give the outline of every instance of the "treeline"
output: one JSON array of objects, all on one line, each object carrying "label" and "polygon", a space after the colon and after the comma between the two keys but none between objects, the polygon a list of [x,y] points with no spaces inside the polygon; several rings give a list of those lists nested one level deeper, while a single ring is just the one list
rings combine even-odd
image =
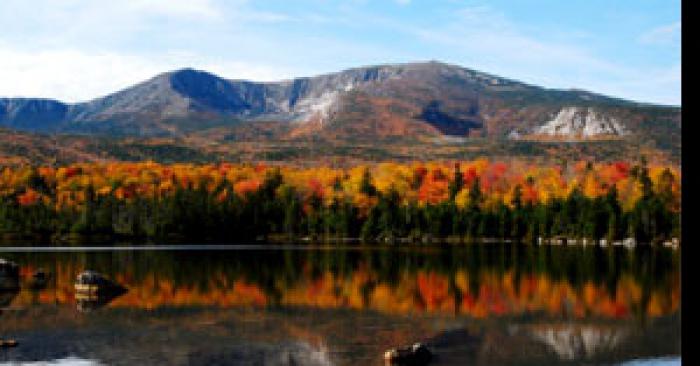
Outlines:
[{"label": "treeline", "polygon": [[[459,167],[455,169],[447,187],[447,198],[439,202],[408,201],[394,186],[379,191],[369,168],[363,170],[358,192],[370,202],[369,207],[338,195],[330,199],[320,194],[302,194],[296,186],[285,183],[285,175],[277,168],[266,169],[259,184],[250,189],[238,189],[235,183],[225,179],[212,186],[212,181],[204,177],[183,183],[172,177],[172,190],[167,194],[135,195],[124,198],[122,191],[98,189],[90,182],[82,188],[72,187],[72,193],[81,195],[81,204],[57,206],[56,186],[34,168],[26,179],[27,189],[0,197],[0,232],[24,235],[51,236],[67,234],[96,235],[134,239],[209,241],[243,241],[275,237],[293,241],[307,236],[320,241],[337,238],[360,238],[364,241],[388,241],[399,239],[418,241],[428,238],[439,240],[449,238],[467,242],[484,238],[505,239],[529,243],[536,242],[538,237],[549,238],[556,237],[619,240],[631,237],[642,243],[658,242],[681,236],[679,214],[672,209],[677,198],[668,184],[656,190],[645,166],[636,166],[630,174],[641,188],[640,196],[631,209],[623,210],[616,186],[612,185],[605,194],[592,197],[585,195],[580,187],[575,187],[566,195],[543,201],[523,199],[523,186],[516,184],[510,202],[500,201],[494,205],[485,205],[486,196],[482,191],[479,175],[467,181]],[[340,180],[336,180],[330,190],[343,190]]]}]

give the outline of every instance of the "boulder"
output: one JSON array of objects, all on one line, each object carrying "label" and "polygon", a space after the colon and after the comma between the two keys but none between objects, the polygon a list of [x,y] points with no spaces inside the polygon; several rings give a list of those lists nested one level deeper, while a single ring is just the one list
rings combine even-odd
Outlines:
[{"label": "boulder", "polygon": [[19,288],[19,267],[16,263],[0,258],[0,291],[11,291]]},{"label": "boulder", "polygon": [[14,277],[18,278],[19,276],[19,266],[15,263],[11,261],[7,260],[3,258],[0,258],[0,277]]},{"label": "boulder", "polygon": [[76,294],[77,310],[83,312],[89,312],[100,308],[107,304],[127,291],[124,287],[108,279],[98,272],[88,270],[79,274],[76,279],[75,285]]},{"label": "boulder", "polygon": [[426,346],[420,343],[416,343],[411,346],[403,348],[392,349],[385,352],[384,357],[385,363],[389,365],[421,366],[429,364],[433,356]]},{"label": "boulder", "polygon": [[121,293],[125,291],[125,288],[118,284],[108,279],[100,273],[90,270],[86,270],[78,275],[76,279],[75,286],[76,292],[79,294],[94,295]]}]

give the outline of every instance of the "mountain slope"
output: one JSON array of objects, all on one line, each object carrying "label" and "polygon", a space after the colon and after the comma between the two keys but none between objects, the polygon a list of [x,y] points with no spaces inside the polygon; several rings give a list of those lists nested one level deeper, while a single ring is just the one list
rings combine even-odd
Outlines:
[{"label": "mountain slope", "polygon": [[[544,140],[561,138],[592,139],[602,136],[618,139],[650,140],[669,149],[680,149],[680,108],[641,104],[577,90],[551,90],[453,65],[435,62],[362,67],[319,76],[264,83],[240,80],[228,80],[203,71],[186,69],[165,73],[129,88],[85,103],[67,104],[52,100],[32,99],[0,99],[0,126],[28,131],[154,137],[159,136],[182,137],[224,127],[228,136],[265,140],[270,138],[286,140],[314,138],[347,141],[389,138],[420,140],[448,137],[472,138],[479,137],[507,141],[512,138],[531,135]],[[249,123],[265,122],[270,135],[250,136]],[[596,118],[581,117],[581,113],[572,111],[585,111]],[[625,133],[610,133],[611,129]]]},{"label": "mountain slope", "polygon": [[53,130],[57,124],[65,119],[69,108],[66,104],[54,100],[46,99],[16,98],[0,98],[0,125],[16,129],[25,130]]}]

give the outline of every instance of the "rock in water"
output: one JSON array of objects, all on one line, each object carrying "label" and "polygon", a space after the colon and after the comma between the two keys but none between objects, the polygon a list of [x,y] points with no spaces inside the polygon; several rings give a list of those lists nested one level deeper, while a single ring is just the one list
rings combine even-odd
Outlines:
[{"label": "rock in water", "polygon": [[88,270],[83,272],[78,275],[75,284],[77,309],[82,312],[89,312],[97,309],[107,304],[115,298],[120,296],[127,291],[124,287],[106,278],[101,274],[97,272]]},{"label": "rock in water", "polygon": [[426,346],[420,343],[416,343],[409,347],[393,349],[386,351],[384,355],[385,363],[389,365],[421,366],[426,365],[431,361],[433,355],[427,348]]},{"label": "rock in water", "polygon": [[7,290],[14,290],[19,288],[19,267],[16,263],[0,258],[0,291]]},{"label": "rock in water", "polygon": [[428,364],[432,358],[432,354],[425,345],[419,343],[415,343],[411,348],[414,359],[421,365]]},{"label": "rock in water", "polygon": [[78,275],[74,286],[78,294],[99,296],[106,295],[120,294],[126,291],[124,287],[108,279],[98,272],[87,270]]},{"label": "rock in water", "polygon": [[0,258],[0,277],[19,277],[19,266],[15,263],[11,261],[9,261],[3,258]]}]

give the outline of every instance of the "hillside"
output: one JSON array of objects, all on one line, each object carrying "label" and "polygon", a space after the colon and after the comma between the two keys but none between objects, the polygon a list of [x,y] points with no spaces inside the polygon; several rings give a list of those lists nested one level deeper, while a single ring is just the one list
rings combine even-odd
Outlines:
[{"label": "hillside", "polygon": [[204,71],[186,69],[165,73],[116,93],[83,103],[70,104],[44,99],[0,99],[0,126],[17,131],[66,135],[93,135],[117,141],[121,139],[175,139],[185,147],[202,152],[216,145],[230,146],[248,142],[300,145],[309,141],[330,146],[395,142],[397,146],[423,144],[475,145],[480,149],[487,145],[503,145],[512,150],[526,141],[532,144],[565,142],[590,143],[616,140],[621,147],[642,145],[672,156],[680,155],[681,108],[636,103],[579,90],[557,90],[547,89],[457,66],[436,62],[363,67],[319,76],[267,83],[239,80],[228,80]]}]

